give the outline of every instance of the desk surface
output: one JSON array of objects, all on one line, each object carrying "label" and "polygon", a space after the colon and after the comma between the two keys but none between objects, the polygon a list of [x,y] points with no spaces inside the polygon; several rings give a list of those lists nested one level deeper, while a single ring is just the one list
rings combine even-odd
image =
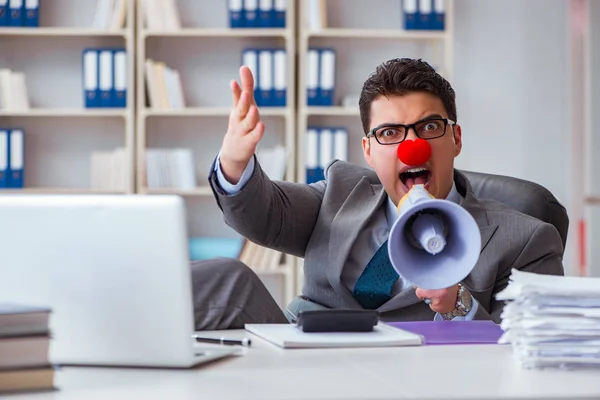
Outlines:
[{"label": "desk surface", "polygon": [[[252,335],[253,344],[244,355],[218,361],[189,370],[65,367],[57,371],[55,382],[59,391],[9,396],[11,400],[100,400],[143,399],[152,400],[223,399],[402,399],[406,398],[435,399],[459,398],[464,399],[563,399],[600,398],[600,371],[523,370],[513,359],[510,346],[500,345],[438,346],[355,349],[280,349]],[[245,331],[227,331],[227,337],[244,337]],[[204,332],[205,336],[222,336],[215,332]]]}]

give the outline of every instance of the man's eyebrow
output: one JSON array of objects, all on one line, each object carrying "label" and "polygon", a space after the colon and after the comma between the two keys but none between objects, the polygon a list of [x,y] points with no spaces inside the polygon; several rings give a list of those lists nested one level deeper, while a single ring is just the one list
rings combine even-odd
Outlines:
[{"label": "man's eyebrow", "polygon": [[[425,121],[432,119],[443,119],[444,117],[440,114],[435,113],[425,116],[413,123],[417,123]],[[395,122],[386,122],[377,126],[375,129],[378,129],[384,127],[391,126],[404,125],[408,125]]]}]

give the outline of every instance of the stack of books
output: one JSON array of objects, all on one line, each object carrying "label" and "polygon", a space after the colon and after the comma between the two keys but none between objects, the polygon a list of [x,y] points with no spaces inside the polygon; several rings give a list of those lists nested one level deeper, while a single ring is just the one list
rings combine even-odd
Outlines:
[{"label": "stack of books", "polygon": [[192,151],[193,150],[184,148],[164,149],[155,148],[146,150],[146,169],[147,187],[152,189],[165,188],[169,188],[185,190],[192,190],[196,188],[196,175]]},{"label": "stack of books", "polygon": [[92,27],[100,30],[115,31],[124,28],[126,24],[127,8],[127,0],[97,0],[95,13]]},{"label": "stack of books", "polygon": [[600,278],[571,277],[543,275],[513,270],[507,287],[497,295],[497,299],[508,302],[503,311],[501,327],[505,331],[499,342],[512,344],[514,356],[524,368],[558,368],[563,369],[600,368]]},{"label": "stack of books", "polygon": [[186,107],[183,91],[181,78],[178,71],[169,67],[163,62],[156,62],[148,58],[145,63],[145,73],[146,85],[148,96],[148,105],[153,109],[182,109]]},{"label": "stack of books", "polygon": [[9,111],[25,111],[30,109],[27,91],[26,81],[24,73],[10,70],[11,69],[0,69],[0,110]]},{"label": "stack of books", "polygon": [[143,11],[145,26],[149,31],[177,31],[181,29],[181,23],[179,13],[177,7],[176,0],[143,0]]},{"label": "stack of books", "polygon": [[128,155],[125,148],[118,148],[112,151],[93,151],[90,157],[91,169],[91,189],[100,191],[119,192],[126,191],[128,186]]},{"label": "stack of books", "polygon": [[4,393],[41,390],[50,390],[54,388],[54,370],[49,360],[49,347],[50,343],[49,322],[50,310],[46,308],[34,307],[15,304],[0,303],[0,393]]}]

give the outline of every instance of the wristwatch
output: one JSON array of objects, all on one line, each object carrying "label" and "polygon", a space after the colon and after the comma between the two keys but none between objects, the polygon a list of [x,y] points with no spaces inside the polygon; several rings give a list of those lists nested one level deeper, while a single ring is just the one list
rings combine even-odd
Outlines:
[{"label": "wristwatch", "polygon": [[451,320],[455,317],[464,316],[471,310],[472,306],[472,297],[469,291],[462,285],[458,283],[459,289],[457,294],[457,298],[455,307],[451,312],[441,314],[444,320]]}]

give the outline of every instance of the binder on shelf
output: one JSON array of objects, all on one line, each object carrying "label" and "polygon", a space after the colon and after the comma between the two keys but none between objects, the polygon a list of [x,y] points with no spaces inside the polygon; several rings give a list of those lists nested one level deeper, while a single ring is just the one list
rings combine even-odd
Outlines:
[{"label": "binder on shelf", "polygon": [[8,142],[8,157],[9,165],[8,188],[23,188],[24,178],[24,134],[22,129],[12,129],[10,132]]},{"label": "binder on shelf", "polygon": [[0,26],[8,26],[8,0],[0,0]]},{"label": "binder on shelf", "polygon": [[258,12],[258,0],[243,0],[243,12],[245,27],[250,28],[254,28],[259,27]]},{"label": "binder on shelf", "polygon": [[414,30],[418,29],[418,22],[419,18],[418,11],[418,0],[404,0],[402,5],[403,9],[404,25],[405,30]]},{"label": "binder on shelf", "polygon": [[100,50],[98,55],[99,61],[99,79],[98,81],[100,102],[99,106],[103,108],[111,107],[112,99],[111,93],[114,88],[113,54],[112,50],[104,49]]},{"label": "binder on shelf", "polygon": [[274,63],[274,79],[273,86],[274,90],[273,99],[273,106],[281,107],[285,107],[287,102],[287,69],[286,67],[287,63],[286,50],[275,50],[273,55]]},{"label": "binder on shelf", "polygon": [[258,85],[258,81],[259,77],[258,72],[258,50],[252,49],[245,49],[242,53],[242,64],[248,66],[254,78],[254,96],[257,100],[260,96]]},{"label": "binder on shelf", "polygon": [[433,20],[432,29],[437,30],[445,30],[445,0],[434,0],[434,15]]},{"label": "binder on shelf", "polygon": [[432,30],[433,20],[433,0],[419,0],[418,20],[417,25],[417,29],[422,30]]},{"label": "binder on shelf", "polygon": [[258,95],[255,100],[258,106],[264,106],[268,107],[273,106],[273,95],[274,87],[273,82],[274,78],[273,63],[273,51],[269,50],[258,50]]},{"label": "binder on shelf", "polygon": [[269,28],[273,27],[275,21],[274,10],[274,5],[273,0],[259,0],[258,9],[259,9],[258,16],[258,26],[264,28]]},{"label": "binder on shelf", "polygon": [[231,28],[241,28],[245,27],[245,22],[243,12],[244,11],[243,6],[243,0],[228,0],[229,22]]},{"label": "binder on shelf", "polygon": [[83,53],[83,75],[84,97],[84,104],[86,108],[92,108],[99,107],[99,87],[98,83],[99,77],[99,72],[98,51],[95,49],[85,49]]},{"label": "binder on shelf", "polygon": [[274,0],[274,14],[273,27],[278,28],[286,28],[286,11],[287,3],[286,5],[287,0]]},{"label": "binder on shelf", "polygon": [[336,54],[333,49],[322,49],[320,53],[319,89],[320,87],[319,105],[324,106],[334,106],[335,73],[335,64]]},{"label": "binder on shelf", "polygon": [[319,174],[319,133],[318,128],[308,128],[306,135],[306,161],[305,165],[306,171],[306,183],[309,184],[317,182],[322,179]]},{"label": "binder on shelf", "polygon": [[23,6],[23,0],[9,0],[9,11],[8,24],[9,26],[18,27],[23,26],[22,10]]},{"label": "binder on shelf", "polygon": [[114,89],[112,95],[112,106],[118,108],[126,108],[127,90],[127,57],[125,49],[117,49],[113,51],[113,58],[114,66],[113,64],[114,78]]},{"label": "binder on shelf", "polygon": [[25,0],[24,7],[22,15],[23,21],[23,25],[27,27],[39,27],[39,0]]},{"label": "binder on shelf", "polygon": [[320,99],[319,86],[319,49],[309,49],[307,56],[306,80],[307,100],[307,106],[317,106],[320,104],[319,97]]},{"label": "binder on shelf", "polygon": [[0,188],[4,188],[8,187],[8,181],[9,169],[8,171],[9,163],[9,147],[8,142],[9,138],[8,135],[8,131],[4,129],[0,129]]},{"label": "binder on shelf", "polygon": [[348,133],[347,129],[339,127],[334,129],[333,138],[333,159],[337,159],[343,161],[348,161],[349,157],[348,150]]},{"label": "binder on shelf", "polygon": [[333,132],[331,128],[321,128],[319,135],[319,159],[318,172],[320,179],[324,179],[324,171],[328,163],[332,161],[334,154],[334,139]]}]

